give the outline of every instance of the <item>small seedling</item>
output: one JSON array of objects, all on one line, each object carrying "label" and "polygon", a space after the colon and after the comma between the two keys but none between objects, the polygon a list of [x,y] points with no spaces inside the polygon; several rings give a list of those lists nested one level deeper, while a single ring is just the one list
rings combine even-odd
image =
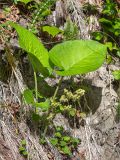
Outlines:
[{"label": "small seedling", "polygon": [[26,140],[22,140],[20,145],[19,150],[20,154],[24,156],[26,159],[28,155],[28,153],[26,149]]},{"label": "small seedling", "polygon": [[77,138],[74,138],[65,133],[64,129],[62,128],[64,127],[56,127],[55,129],[55,133],[53,138],[50,139],[51,144],[56,147],[57,147],[59,151],[63,154],[67,155],[68,156],[72,156],[72,152],[75,150],[76,150],[77,147],[80,142],[81,141]]}]

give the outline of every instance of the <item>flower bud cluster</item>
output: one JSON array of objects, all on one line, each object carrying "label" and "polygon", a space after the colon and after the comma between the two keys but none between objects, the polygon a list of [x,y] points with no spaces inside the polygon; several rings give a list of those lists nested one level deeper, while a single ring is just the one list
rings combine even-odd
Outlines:
[{"label": "flower bud cluster", "polygon": [[70,101],[68,100],[72,100],[74,102],[78,100],[85,94],[85,90],[81,89],[76,90],[73,94],[72,92],[67,90],[68,89],[64,89],[64,94],[61,96],[60,101],[62,103],[66,103]]},{"label": "flower bud cluster", "polygon": [[81,89],[79,89],[72,93],[72,92],[66,89],[64,89],[64,93],[63,94],[60,98],[59,101],[51,99],[51,105],[54,109],[55,107],[55,113],[59,113],[66,112],[70,115],[73,116],[76,114],[76,109],[70,104],[74,104],[72,102],[76,103],[85,93],[85,90]]},{"label": "flower bud cluster", "polygon": [[66,103],[69,102],[68,97],[67,99],[65,95],[62,95],[60,99],[61,104],[62,103]]},{"label": "flower bud cluster", "polygon": [[53,108],[56,107],[60,106],[62,104],[60,102],[54,101],[51,100],[51,105]]}]

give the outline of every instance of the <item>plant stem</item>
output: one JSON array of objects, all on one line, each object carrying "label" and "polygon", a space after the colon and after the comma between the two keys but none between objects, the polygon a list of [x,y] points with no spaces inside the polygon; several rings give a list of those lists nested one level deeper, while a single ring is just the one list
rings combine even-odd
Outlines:
[{"label": "plant stem", "polygon": [[[62,76],[59,80],[58,86],[57,87],[54,93],[53,97],[53,101],[55,101],[56,96],[58,92],[58,91],[63,79],[63,78]],[[46,125],[44,130],[43,137],[44,139],[46,134],[47,133],[48,127],[50,125]],[[46,117],[48,117],[51,111],[51,107],[48,111],[48,116]],[[48,122],[48,124],[49,124],[49,123]]]},{"label": "plant stem", "polygon": [[58,86],[57,87],[54,93],[53,97],[53,101],[55,101],[56,96],[58,92],[58,91],[63,79],[63,78],[62,76],[59,80]]},{"label": "plant stem", "polygon": [[[35,88],[35,97],[37,103],[38,101],[38,88],[37,79],[37,75],[35,71],[34,72],[34,76]],[[35,108],[35,114],[36,112],[36,106]]]},{"label": "plant stem", "polygon": [[48,129],[48,125],[46,125],[43,133],[42,139],[45,139],[46,134]]}]

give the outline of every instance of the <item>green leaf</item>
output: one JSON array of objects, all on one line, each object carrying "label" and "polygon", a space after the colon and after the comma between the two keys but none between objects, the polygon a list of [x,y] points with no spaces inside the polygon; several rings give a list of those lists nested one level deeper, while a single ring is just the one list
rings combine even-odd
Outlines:
[{"label": "green leaf", "polygon": [[39,72],[40,71],[43,76],[46,77],[50,75],[49,71],[46,67],[42,67],[44,66],[40,63],[39,59],[34,56],[35,55],[29,54],[28,57],[33,67],[34,71]]},{"label": "green leaf", "polygon": [[25,149],[22,145],[21,147],[20,145],[19,150],[21,152],[25,151]]},{"label": "green leaf", "polygon": [[105,44],[110,50],[111,52],[113,48],[113,46],[112,42],[106,42]]},{"label": "green leaf", "polygon": [[45,138],[41,138],[40,140],[40,144],[45,144],[46,142]]},{"label": "green leaf", "polygon": [[117,54],[120,58],[120,49],[118,49]]},{"label": "green leaf", "polygon": [[113,75],[116,80],[120,80],[120,70],[117,70],[112,73]]},{"label": "green leaf", "polygon": [[47,111],[50,107],[50,100],[48,99],[47,98],[45,102],[35,103],[35,105],[34,103],[35,107],[41,108],[43,111]]},{"label": "green leaf", "polygon": [[71,152],[68,146],[66,146],[62,148],[62,151],[65,152],[63,153],[68,155],[71,156]]},{"label": "green leaf", "polygon": [[86,113],[85,112],[81,112],[80,115],[80,117],[84,119],[85,117],[86,119]]},{"label": "green leaf", "polygon": [[49,9],[47,9],[41,13],[40,17],[44,18],[45,17],[51,14],[52,11]]},{"label": "green leaf", "polygon": [[100,41],[103,37],[103,34],[99,32],[93,32],[92,34],[95,39],[96,40]]},{"label": "green leaf", "polygon": [[26,4],[30,2],[34,0],[17,0],[17,2],[24,2],[22,3]]},{"label": "green leaf", "polygon": [[63,127],[61,126],[57,126],[56,129],[57,132],[63,132]]},{"label": "green leaf", "polygon": [[70,137],[69,136],[65,136],[64,135],[63,140],[67,142],[70,141]]},{"label": "green leaf", "polygon": [[27,151],[23,151],[22,153],[24,156],[28,156],[28,152]]},{"label": "green leaf", "polygon": [[75,24],[68,18],[65,24],[64,31],[64,38],[65,42],[67,40],[72,40],[79,39],[79,31],[77,25]]},{"label": "green leaf", "polygon": [[62,147],[67,145],[68,144],[64,141],[60,141],[60,146],[62,146]]},{"label": "green leaf", "polygon": [[80,142],[81,141],[77,138],[72,138],[71,142],[72,140],[72,142],[75,146],[79,144]]},{"label": "green leaf", "polygon": [[[27,53],[28,51],[29,56],[31,56],[31,54],[36,57],[42,66],[43,66],[41,70],[41,66],[40,69],[38,64],[38,66],[37,70],[38,69],[40,72],[43,68],[44,67],[50,70],[51,72],[51,68],[49,62],[49,57],[48,52],[40,41],[33,33],[21,26],[15,23],[11,22],[9,22],[10,25],[14,28],[15,28],[19,36],[19,43],[22,49],[23,48]],[[31,58],[32,60],[32,57]],[[34,64],[33,65],[34,67]]]},{"label": "green leaf", "polygon": [[23,93],[24,98],[27,104],[33,104],[34,102],[34,98],[33,93],[30,89],[26,89]]},{"label": "green leaf", "polygon": [[104,18],[100,18],[99,21],[100,22],[104,24],[107,24],[112,25],[112,22],[109,20]]},{"label": "green leaf", "polygon": [[56,146],[58,143],[58,139],[54,138],[51,138],[50,141],[53,146]]},{"label": "green leaf", "polygon": [[112,56],[111,55],[107,55],[106,58],[106,63],[109,64],[112,62]]},{"label": "green leaf", "polygon": [[24,140],[26,139],[22,140],[21,144],[25,146],[26,144],[26,140]]},{"label": "green leaf", "polygon": [[14,0],[14,3],[17,4],[17,0]]},{"label": "green leaf", "polygon": [[48,32],[51,36],[52,34],[52,37],[55,37],[57,34],[62,33],[64,32],[58,28],[54,26],[44,26],[43,29],[44,32]]},{"label": "green leaf", "polygon": [[40,122],[39,121],[41,118],[39,114],[33,113],[32,114],[32,120],[36,122]]},{"label": "green leaf", "polygon": [[75,109],[71,109],[69,113],[72,117],[74,117],[76,113],[76,110]]},{"label": "green leaf", "polygon": [[76,40],[72,41],[68,41],[57,45],[50,50],[49,55],[50,55],[50,59],[58,68],[59,66],[60,71],[57,70],[56,72],[58,75],[67,76],[79,74],[83,74],[88,72],[93,71],[97,69],[102,65],[104,61],[106,56],[107,48],[106,46],[98,42],[91,40]]},{"label": "green leaf", "polygon": [[60,132],[56,132],[55,135],[55,137],[61,138],[62,136]]},{"label": "green leaf", "polygon": [[[113,28],[116,29],[120,30],[120,18],[118,19],[116,19],[115,24],[114,26],[113,24]],[[119,30],[119,32],[120,32],[120,31]]]}]

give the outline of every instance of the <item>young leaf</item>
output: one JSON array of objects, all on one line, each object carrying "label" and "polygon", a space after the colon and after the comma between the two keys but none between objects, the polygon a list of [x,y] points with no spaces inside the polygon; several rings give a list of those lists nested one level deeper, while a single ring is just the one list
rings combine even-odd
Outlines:
[{"label": "young leaf", "polygon": [[49,109],[50,105],[50,100],[48,98],[45,102],[35,103],[35,107],[41,108],[43,111],[47,111]]},{"label": "young leaf", "polygon": [[74,144],[74,146],[78,145],[80,142],[81,141],[77,138],[72,138],[71,142],[72,140],[72,144]]},{"label": "young leaf", "polygon": [[62,146],[62,147],[67,145],[68,144],[64,141],[60,141],[60,146]]},{"label": "young leaf", "polygon": [[26,139],[22,140],[21,144],[24,146],[26,146],[26,140],[24,140]]},{"label": "young leaf", "polygon": [[53,146],[56,146],[58,143],[58,139],[54,138],[51,138],[50,141]]},{"label": "young leaf", "polygon": [[19,147],[19,152],[21,152],[25,151],[25,148],[22,146]]},{"label": "young leaf", "polygon": [[28,156],[28,152],[27,151],[23,151],[22,153],[24,156]]},{"label": "young leaf", "polygon": [[102,65],[104,61],[106,56],[107,48],[106,46],[98,42],[91,40],[76,40],[72,41],[68,41],[57,45],[51,49],[49,55],[50,55],[50,59],[55,65],[61,69],[60,71],[56,71],[56,72],[58,75],[67,76],[79,74],[83,74],[88,72],[93,71],[97,69]]},{"label": "young leaf", "polygon": [[57,132],[63,132],[63,127],[61,126],[57,126],[56,129]]},{"label": "young leaf", "polygon": [[113,48],[113,46],[112,42],[106,42],[105,44],[109,49],[111,52]]},{"label": "young leaf", "polygon": [[76,110],[75,109],[71,109],[69,112],[69,113],[73,118],[75,116],[76,112]]},{"label": "young leaf", "polygon": [[48,32],[51,36],[52,34],[52,37],[54,37],[58,34],[64,32],[58,28],[54,26],[44,26],[43,29],[44,32]]},{"label": "young leaf", "polygon": [[70,141],[70,137],[69,136],[65,136],[64,135],[63,140],[67,142]]},{"label": "young leaf", "polygon": [[[51,68],[49,64],[49,59],[48,52],[40,41],[33,33],[21,26],[15,23],[11,22],[9,22],[10,25],[14,28],[15,28],[19,36],[19,43],[22,49],[23,48],[27,53],[28,51],[29,57],[31,54],[37,58],[42,66],[49,69],[50,71],[51,69]],[[39,69],[40,72],[41,70],[41,68],[37,68]]]},{"label": "young leaf", "polygon": [[113,72],[113,75],[116,80],[120,80],[120,70],[117,70]]},{"label": "young leaf", "polygon": [[94,38],[94,39],[99,41],[103,38],[103,34],[99,32],[93,32],[92,34]]},{"label": "young leaf", "polygon": [[102,24],[107,24],[112,25],[112,22],[110,20],[103,18],[99,19],[99,22],[104,23]]},{"label": "young leaf", "polygon": [[40,140],[40,144],[43,144],[43,146],[46,142],[45,138],[41,138]]},{"label": "young leaf", "polygon": [[67,40],[73,40],[78,39],[79,35],[79,31],[77,25],[76,25],[68,18],[65,24],[64,31],[64,38],[65,42]]},{"label": "young leaf", "polygon": [[62,136],[60,132],[56,132],[55,135],[55,137],[61,138]]},{"label": "young leaf", "polygon": [[33,104],[34,102],[34,98],[33,93],[30,89],[26,89],[23,93],[23,95],[27,104]]},{"label": "young leaf", "polygon": [[64,146],[62,149],[62,150],[64,153],[65,154],[69,155],[70,157],[72,153],[71,152],[68,146]]}]

